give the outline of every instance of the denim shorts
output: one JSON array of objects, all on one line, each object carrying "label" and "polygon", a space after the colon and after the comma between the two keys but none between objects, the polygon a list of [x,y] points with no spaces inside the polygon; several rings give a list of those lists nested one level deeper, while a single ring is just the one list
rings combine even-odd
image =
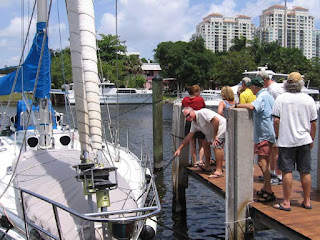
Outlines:
[{"label": "denim shorts", "polygon": [[309,173],[311,170],[311,148],[310,144],[309,144],[297,147],[285,148],[287,147],[279,147],[279,151],[278,166],[281,171],[286,172],[291,172],[295,170],[296,169],[300,172],[305,173]]}]

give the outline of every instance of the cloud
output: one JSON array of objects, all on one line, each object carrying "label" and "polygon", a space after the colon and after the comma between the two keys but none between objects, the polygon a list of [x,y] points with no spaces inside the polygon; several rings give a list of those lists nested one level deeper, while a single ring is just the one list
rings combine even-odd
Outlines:
[{"label": "cloud", "polygon": [[[138,0],[134,1],[124,0],[120,0],[118,15],[118,34],[121,40],[125,40],[129,51],[138,51],[142,53],[142,57],[152,58],[152,50],[156,48],[157,44],[164,41],[168,41],[189,40],[192,35],[188,33],[194,33],[196,26],[202,19],[196,20],[194,19],[200,15],[194,10],[199,10],[199,7],[189,7],[189,1],[181,0],[164,0],[160,1],[152,0]],[[110,13],[105,13],[102,18],[100,24],[99,33],[107,34],[109,33],[114,34],[115,30],[115,15]],[[201,9],[202,13],[205,13],[205,8]]]}]

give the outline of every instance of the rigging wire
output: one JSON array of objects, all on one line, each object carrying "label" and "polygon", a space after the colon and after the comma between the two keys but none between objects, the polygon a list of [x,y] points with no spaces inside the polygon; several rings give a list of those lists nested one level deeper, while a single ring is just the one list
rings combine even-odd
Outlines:
[{"label": "rigging wire", "polygon": [[[46,20],[46,26],[44,30],[44,36],[42,44],[39,62],[36,75],[34,87],[32,93],[32,100],[31,102],[33,103],[35,99],[35,94],[38,82],[42,61],[44,50],[44,46],[47,40],[48,24],[51,11],[52,1],[53,0],[50,0],[50,2],[47,19]],[[26,128],[24,132],[24,134],[21,148],[20,149],[16,164],[15,165],[10,179],[8,184],[2,193],[1,192],[0,199],[1,199],[9,188],[9,186],[12,182],[14,178],[17,168],[18,165],[21,159],[22,151],[24,145],[26,141],[26,137],[28,129],[29,128]],[[28,117],[26,125],[27,126],[29,125],[31,114],[29,114]],[[29,28],[30,30],[30,25]]]},{"label": "rigging wire", "polygon": [[[65,92],[64,96],[65,100],[65,107],[67,119],[67,124],[70,125],[70,120],[69,111],[67,110],[68,106],[68,102],[70,108],[70,103],[68,99],[68,93],[66,87],[65,69],[63,56],[62,41],[61,35],[60,20],[59,2],[59,0],[57,0],[57,11],[59,31],[59,37],[61,53],[60,58],[61,56],[61,65],[62,71],[63,83],[65,88]],[[73,116],[72,111],[70,111],[72,119],[73,124],[75,127],[75,124]]]},{"label": "rigging wire", "polygon": [[[2,123],[5,118],[9,108],[13,94],[18,78],[21,67],[22,69],[22,64],[24,56],[24,52],[26,47],[28,37],[29,37],[32,20],[35,12],[36,2],[34,2],[34,4],[32,14],[29,23],[28,29],[24,43],[22,50],[22,52],[20,58],[19,64],[17,68],[15,77],[11,90],[6,108],[6,109],[3,115],[0,116],[2,117],[1,121]],[[0,125],[0,130],[2,129],[2,125]]]}]

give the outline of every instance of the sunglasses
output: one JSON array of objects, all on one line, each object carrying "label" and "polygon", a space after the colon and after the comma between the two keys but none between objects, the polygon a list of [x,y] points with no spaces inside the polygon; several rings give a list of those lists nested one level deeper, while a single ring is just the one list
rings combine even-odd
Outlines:
[{"label": "sunglasses", "polygon": [[190,115],[191,112],[191,110],[186,116],[187,119]]}]

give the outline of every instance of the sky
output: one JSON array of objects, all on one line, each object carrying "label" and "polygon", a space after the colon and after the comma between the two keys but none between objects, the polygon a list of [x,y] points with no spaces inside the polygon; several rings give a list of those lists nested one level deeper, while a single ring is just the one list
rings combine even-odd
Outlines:
[{"label": "sky", "polygon": [[[212,13],[217,13],[221,14],[225,17],[233,17],[240,14],[246,15],[251,17],[254,24],[259,27],[259,17],[264,9],[276,4],[280,4],[284,5],[284,0],[118,0],[118,11],[117,18],[118,34],[122,42],[126,45],[129,52],[141,52],[140,58],[153,59],[154,51],[160,42],[169,41],[189,41],[192,35],[196,30],[196,26],[201,22],[203,18]],[[30,20],[34,0],[0,0],[0,68],[7,66],[18,65],[21,55],[23,43],[22,36],[26,34]],[[52,6],[49,25],[49,47],[55,50],[62,49],[69,46],[69,38],[67,18],[64,2],[64,0],[52,0]],[[94,0],[95,9],[96,29],[98,34],[116,34],[116,0]],[[320,0],[287,0],[287,4],[289,9],[293,6],[300,6],[309,9],[309,14],[315,17],[315,23],[316,29],[320,29]],[[27,48],[31,46],[35,31],[35,21],[33,18],[30,30],[30,40],[27,40]]]}]

